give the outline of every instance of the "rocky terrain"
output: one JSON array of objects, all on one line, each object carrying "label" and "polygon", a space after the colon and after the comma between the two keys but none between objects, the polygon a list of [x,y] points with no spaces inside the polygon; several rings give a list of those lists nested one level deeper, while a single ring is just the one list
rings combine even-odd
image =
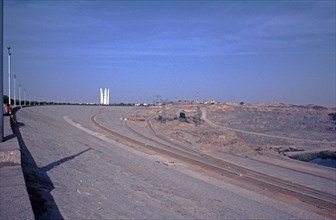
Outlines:
[{"label": "rocky terrain", "polygon": [[[200,105],[207,118],[214,126],[211,126],[203,120],[199,126],[195,126],[194,119],[197,109],[195,105],[176,106],[172,105],[166,108],[171,120],[161,123],[157,119],[155,125],[158,130],[163,132],[170,137],[188,144],[191,146],[211,152],[218,151],[251,157],[257,154],[285,155],[285,153],[299,151],[310,151],[314,150],[321,151],[324,149],[336,149],[336,133],[335,108],[328,108],[316,106],[298,106],[278,104],[269,105],[263,104],[250,105],[232,104],[221,104],[219,105]],[[177,114],[183,110],[189,119],[186,121],[180,121]]]}]

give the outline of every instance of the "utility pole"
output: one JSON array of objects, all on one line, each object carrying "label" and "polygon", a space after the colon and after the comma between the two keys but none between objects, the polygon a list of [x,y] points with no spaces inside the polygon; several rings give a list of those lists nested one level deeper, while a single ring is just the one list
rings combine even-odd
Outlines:
[{"label": "utility pole", "polygon": [[162,121],[160,122],[165,123],[166,123],[166,104],[164,101],[162,104]]},{"label": "utility pole", "polygon": [[162,118],[161,123],[166,123],[167,118],[166,105],[167,104],[169,100],[168,99],[162,100],[161,98],[162,106]]},{"label": "utility pole", "polygon": [[200,126],[201,122],[201,119],[202,113],[199,105],[197,105],[197,108],[195,118],[195,122],[196,126]]},{"label": "utility pole", "polygon": [[155,98],[155,106],[158,105],[160,97],[162,97],[160,95],[156,95],[154,96]]},{"label": "utility pole", "polygon": [[10,72],[10,68],[11,70],[10,66],[11,62],[10,63],[11,54],[10,49],[12,48],[8,47],[7,46],[8,52],[8,81],[9,85],[8,89],[9,91],[8,93],[9,103],[11,106],[11,100],[10,87],[11,83],[10,85],[10,77],[11,79]]}]

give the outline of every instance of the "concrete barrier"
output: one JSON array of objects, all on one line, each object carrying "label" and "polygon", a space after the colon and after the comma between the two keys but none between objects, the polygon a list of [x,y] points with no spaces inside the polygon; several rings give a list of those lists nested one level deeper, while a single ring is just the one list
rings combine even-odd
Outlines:
[{"label": "concrete barrier", "polygon": [[10,123],[10,116],[4,116],[4,123],[3,127],[4,131],[4,141],[0,143],[0,219],[35,219],[33,211],[27,190],[22,169],[21,164],[21,158],[20,147],[17,139],[15,135],[13,134]]}]

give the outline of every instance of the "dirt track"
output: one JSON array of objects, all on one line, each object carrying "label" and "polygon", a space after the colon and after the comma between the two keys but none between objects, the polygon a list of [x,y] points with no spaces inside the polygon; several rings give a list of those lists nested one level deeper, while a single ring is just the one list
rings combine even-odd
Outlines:
[{"label": "dirt track", "polygon": [[20,129],[23,143],[26,147],[29,161],[25,163],[25,172],[28,177],[36,177],[28,180],[28,185],[35,193],[48,200],[39,199],[45,209],[38,214],[45,217],[52,215],[72,219],[77,218],[172,218],[176,219],[187,218],[218,219],[229,218],[233,219],[270,218],[309,218],[314,219],[323,217],[315,213],[315,209],[309,210],[310,205],[296,207],[249,190],[198,172],[192,167],[178,160],[149,152],[144,153],[124,144],[121,140],[116,140],[98,132],[90,123],[91,114],[101,113],[98,119],[110,128],[130,137],[135,137],[123,125],[121,118],[138,111],[132,108],[108,107],[54,106],[44,106],[21,109],[17,114],[17,119],[22,125]]}]

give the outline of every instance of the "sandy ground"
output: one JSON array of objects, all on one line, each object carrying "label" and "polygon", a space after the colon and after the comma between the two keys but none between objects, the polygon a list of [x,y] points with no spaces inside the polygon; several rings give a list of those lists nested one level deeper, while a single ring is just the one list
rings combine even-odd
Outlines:
[{"label": "sandy ground", "polygon": [[[326,108],[318,106],[288,106],[281,104],[265,105],[267,104],[249,105],[231,104],[209,105],[203,105],[199,104],[202,112],[201,125],[195,126],[194,118],[197,110],[197,105],[181,105],[168,105],[166,108],[167,116],[170,120],[165,123],[157,123],[153,120],[156,130],[161,131],[171,138],[187,143],[192,147],[201,148],[210,152],[224,152],[236,155],[254,157],[252,156],[263,154],[263,155],[280,156],[292,151],[323,151],[323,149],[336,151],[336,122],[330,114],[336,114],[336,108]],[[187,123],[172,119],[178,117],[180,112],[184,112],[188,118]],[[140,109],[137,115],[141,115]]]},{"label": "sandy ground", "polygon": [[323,217],[308,210],[299,208],[267,197],[225,182],[214,179],[191,170],[187,165],[176,163],[170,167],[159,161],[166,160],[158,155],[149,155],[139,152],[121,144],[105,141],[73,126],[65,121],[64,115],[87,129],[94,130],[89,121],[89,117],[95,113],[101,112],[108,116],[107,120],[102,119],[109,127],[117,129],[121,132],[127,132],[121,125],[121,118],[138,111],[129,107],[65,106],[42,106],[21,109],[17,113],[17,120],[20,126],[20,133],[19,140],[24,152],[23,165],[28,188],[33,196],[33,206],[38,205],[37,217],[60,217],[68,219],[136,219],[142,218],[153,219],[300,219],[323,219]]}]

